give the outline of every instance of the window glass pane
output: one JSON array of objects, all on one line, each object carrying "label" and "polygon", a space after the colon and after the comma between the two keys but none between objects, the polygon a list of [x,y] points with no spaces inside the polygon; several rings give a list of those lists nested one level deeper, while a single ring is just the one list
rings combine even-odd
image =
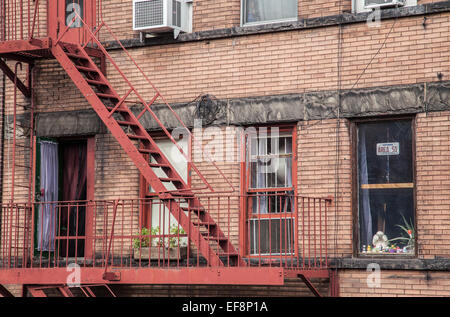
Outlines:
[{"label": "window glass pane", "polygon": [[292,254],[294,251],[294,222],[292,218],[271,218],[269,219],[254,219],[250,220],[250,253],[253,255],[267,255],[288,254]]},{"label": "window glass pane", "polygon": [[250,158],[250,187],[255,189],[260,188],[277,188],[292,187],[292,136],[282,136],[278,137],[268,137],[252,138],[250,148],[251,153]]},{"label": "window glass pane", "polygon": [[298,14],[298,5],[297,0],[243,0],[244,6],[243,5],[244,13],[244,24],[249,23],[267,22],[281,20],[289,19],[293,19],[297,18]]},{"label": "window glass pane", "polygon": [[[177,173],[181,176],[184,181],[187,182],[188,172],[188,164],[185,156],[181,153],[177,147],[171,140],[165,139],[157,140],[156,139],[156,143],[159,148],[166,157],[170,163],[175,169]],[[188,144],[187,139],[181,139],[177,141],[178,146],[180,146],[184,153],[188,153]],[[169,177],[162,168],[156,168],[156,167],[152,169],[158,177]],[[170,183],[165,183],[167,190],[176,190],[176,187]],[[150,157],[150,163],[156,163],[156,160],[152,157]],[[149,192],[155,192],[151,187]]]},{"label": "window glass pane", "polygon": [[[66,24],[67,26],[71,24],[73,19],[77,17],[78,14],[83,20],[84,18],[84,0],[66,0],[65,8],[66,16]],[[78,28],[82,26],[81,21],[78,17],[70,27],[71,28]]]},{"label": "window glass pane", "polygon": [[[368,183],[392,183],[411,182],[413,178],[412,157],[412,141],[411,121],[398,121],[394,122],[369,123],[360,125],[358,136],[360,141],[364,141],[366,153]],[[360,166],[364,162],[360,159]]]},{"label": "window glass pane", "polygon": [[358,125],[358,183],[360,252],[366,253],[401,254],[413,254],[415,241],[414,214],[414,188],[412,152],[412,132],[410,120],[401,120],[397,121],[386,121],[374,123],[363,123]]}]

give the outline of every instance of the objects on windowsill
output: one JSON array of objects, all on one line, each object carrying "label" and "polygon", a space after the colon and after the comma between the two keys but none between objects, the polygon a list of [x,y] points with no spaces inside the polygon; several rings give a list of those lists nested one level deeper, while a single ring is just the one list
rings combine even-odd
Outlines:
[{"label": "objects on windowsill", "polygon": [[[366,248],[365,244],[362,249],[362,253],[371,255],[376,254],[414,254],[414,246],[412,241],[413,231],[410,229],[406,229],[406,231],[411,239],[404,238],[402,237],[389,240],[387,236],[382,232],[380,231],[375,234],[372,241],[372,245],[368,245]],[[389,242],[396,240],[404,240],[407,239],[408,244],[405,246],[398,246],[393,243],[389,245]]]},{"label": "objects on windowsill", "polygon": [[378,231],[374,236],[372,242],[373,245],[380,250],[386,249],[388,246],[388,239],[386,235],[381,231]]},{"label": "objects on windowsill", "polygon": [[392,245],[384,247],[380,245],[378,246],[374,246],[368,245],[367,247],[363,246],[362,251],[363,254],[367,254],[371,255],[378,254],[412,254],[414,253],[414,249],[407,246],[403,247],[398,246],[394,244],[392,244]]}]

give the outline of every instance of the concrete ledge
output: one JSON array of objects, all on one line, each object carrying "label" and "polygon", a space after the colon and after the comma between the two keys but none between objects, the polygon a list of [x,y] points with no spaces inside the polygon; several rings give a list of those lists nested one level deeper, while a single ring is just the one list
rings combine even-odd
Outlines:
[{"label": "concrete ledge", "polygon": [[91,108],[86,110],[52,112],[38,113],[36,116],[36,136],[41,137],[58,137],[103,134],[107,132],[106,127],[96,113]]},{"label": "concrete ledge", "polygon": [[[347,90],[341,92],[340,105],[338,91],[324,91],[295,94],[241,98],[217,100],[207,112],[198,111],[198,103],[176,104],[171,105],[188,127],[193,128],[195,119],[202,119],[202,126],[215,125],[219,126],[228,125],[240,126],[288,122],[294,123],[302,121],[332,119],[337,118],[338,110],[341,118],[360,118],[372,116],[378,116],[410,114],[450,110],[450,81],[437,82]],[[100,134],[106,133],[107,129],[92,109],[77,111],[38,113],[36,121],[37,135],[49,137]],[[166,127],[170,129],[180,127],[177,120],[165,105],[152,105],[153,110]],[[139,120],[147,130],[161,130],[148,112]],[[131,109],[137,114],[142,110],[137,107]]]}]

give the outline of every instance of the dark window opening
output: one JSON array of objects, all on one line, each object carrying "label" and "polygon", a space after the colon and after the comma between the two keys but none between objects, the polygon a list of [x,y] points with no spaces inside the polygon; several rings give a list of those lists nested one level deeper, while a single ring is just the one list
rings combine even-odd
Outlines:
[{"label": "dark window opening", "polygon": [[364,123],[358,124],[357,129],[358,186],[359,230],[359,253],[370,254],[414,254],[415,239],[414,196],[413,141],[411,120],[399,120]]},{"label": "dark window opening", "polygon": [[83,257],[85,249],[86,219],[87,181],[87,140],[66,141],[42,139],[38,141],[37,150],[38,161],[36,171],[36,183],[38,195],[37,199],[37,220],[35,224],[35,232],[36,248],[38,252],[56,252],[61,257]]}]

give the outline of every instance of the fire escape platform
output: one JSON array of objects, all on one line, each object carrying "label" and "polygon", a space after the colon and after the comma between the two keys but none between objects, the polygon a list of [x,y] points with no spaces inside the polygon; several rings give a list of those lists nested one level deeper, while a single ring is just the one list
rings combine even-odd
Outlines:
[{"label": "fire escape platform", "polygon": [[23,61],[31,61],[35,59],[42,58],[52,58],[50,50],[51,44],[51,38],[43,38],[37,39],[25,40],[11,40],[0,42],[0,57],[16,60]]},{"label": "fire escape platform", "polygon": [[[330,275],[328,269],[320,270],[311,270],[289,269],[277,267],[224,267],[222,268],[194,267],[192,268],[138,268],[118,269],[110,268],[109,272],[105,274],[105,268],[79,268],[79,284],[97,284],[101,283],[116,284],[173,284],[190,285],[194,284],[203,285],[284,285],[284,280],[287,278],[297,277],[301,275],[310,278],[328,278]],[[71,282],[70,278],[75,276],[75,268],[36,268],[0,270],[0,284],[25,284],[48,285],[50,280],[52,284],[65,284]]]},{"label": "fire escape platform", "polygon": [[[34,38],[30,40],[16,40],[0,41],[0,58],[5,58],[10,60],[14,60],[23,62],[30,63],[37,59],[55,59],[51,51],[52,44],[52,40],[49,36],[45,38]],[[86,47],[85,49],[88,55],[92,57],[96,57],[104,59],[104,53],[99,49],[91,47]]]}]

